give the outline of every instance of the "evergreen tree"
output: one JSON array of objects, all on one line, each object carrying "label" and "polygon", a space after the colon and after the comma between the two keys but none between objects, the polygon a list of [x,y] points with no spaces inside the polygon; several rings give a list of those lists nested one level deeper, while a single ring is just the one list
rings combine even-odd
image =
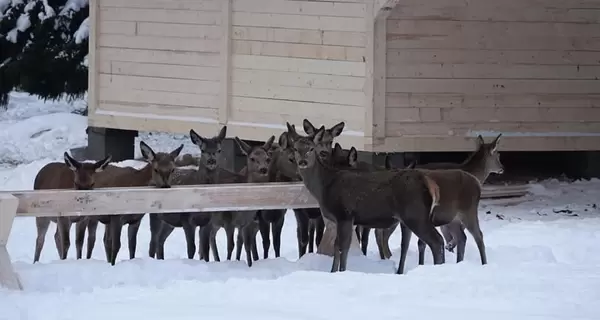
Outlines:
[{"label": "evergreen tree", "polygon": [[69,99],[81,98],[87,90],[87,63],[89,26],[88,21],[89,8],[88,0],[0,0],[0,106],[8,104],[8,94],[15,89],[36,95],[45,100],[65,97]]}]

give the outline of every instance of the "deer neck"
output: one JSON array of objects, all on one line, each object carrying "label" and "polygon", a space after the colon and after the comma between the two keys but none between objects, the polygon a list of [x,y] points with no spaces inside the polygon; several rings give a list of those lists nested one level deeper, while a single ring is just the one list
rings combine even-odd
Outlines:
[{"label": "deer neck", "polygon": [[461,165],[462,170],[466,171],[474,176],[479,180],[481,184],[485,181],[490,174],[489,170],[486,166],[486,156],[483,149],[479,149],[466,159]]},{"label": "deer neck", "polygon": [[148,163],[145,166],[137,171],[136,174],[141,179],[137,181],[144,181],[146,186],[152,182],[152,173],[153,169],[152,164]]},{"label": "deer neck", "polygon": [[198,167],[197,173],[201,176],[204,184],[214,184],[219,183],[220,173],[220,167],[218,166],[214,169],[209,169],[205,166],[201,164]]},{"label": "deer neck", "polygon": [[331,182],[334,178],[335,172],[333,168],[329,167],[318,157],[316,157],[314,165],[304,169],[298,169],[303,182],[305,186],[309,191],[316,199],[321,204],[325,196],[325,191],[327,187]]}]

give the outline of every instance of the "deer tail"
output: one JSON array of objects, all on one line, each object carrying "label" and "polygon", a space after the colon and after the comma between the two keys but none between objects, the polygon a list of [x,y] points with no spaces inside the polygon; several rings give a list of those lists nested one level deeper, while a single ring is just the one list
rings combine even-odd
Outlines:
[{"label": "deer tail", "polygon": [[439,186],[433,179],[426,175],[424,175],[426,186],[432,198],[432,202],[430,212],[430,217],[433,218],[433,209],[438,205],[439,205],[440,194],[439,190]]}]

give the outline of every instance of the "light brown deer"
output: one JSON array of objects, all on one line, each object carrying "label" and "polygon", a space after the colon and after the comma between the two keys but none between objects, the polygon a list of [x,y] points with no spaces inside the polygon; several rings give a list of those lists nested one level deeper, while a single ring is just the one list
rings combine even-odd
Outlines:
[{"label": "light brown deer", "polygon": [[[477,148],[463,163],[430,163],[422,165],[418,165],[417,168],[434,170],[453,169],[459,169],[468,172],[477,178],[482,185],[491,173],[502,174],[504,170],[503,166],[500,160],[500,154],[497,150],[501,133],[490,143],[485,143],[484,139],[479,135],[476,140],[477,144]],[[466,241],[466,235],[464,235],[464,226],[457,223],[446,225],[440,227],[442,234],[445,238],[447,251],[452,252],[457,245],[457,241]],[[375,232],[377,245],[384,247],[379,249],[385,253],[380,257],[383,259],[392,257],[391,251],[389,247],[389,238],[395,229],[395,226],[387,230],[379,230]],[[392,168],[392,164],[386,159],[386,168]],[[460,258],[457,254],[457,261],[462,261],[463,252]],[[457,234],[456,238],[453,234]]]},{"label": "light brown deer", "polygon": [[[110,155],[103,159],[94,163],[81,163],[74,159],[66,152],[64,154],[64,162],[53,162],[46,165],[37,173],[34,183],[34,190],[53,189],[67,189],[74,188],[80,190],[90,190],[94,188],[95,182],[95,176],[106,168],[111,159]],[[83,216],[73,216],[69,217],[36,217],[36,221],[37,235],[34,258],[34,263],[38,262],[43,248],[47,231],[51,222],[57,223],[57,228],[54,236],[56,247],[61,260],[66,259],[70,243],[70,230],[72,223],[77,223],[83,225],[87,225],[87,217]],[[77,259],[81,259],[83,247],[83,235],[81,230],[77,229],[76,236],[76,240]],[[91,251],[90,246],[93,248],[95,239],[88,239],[88,260]]]}]

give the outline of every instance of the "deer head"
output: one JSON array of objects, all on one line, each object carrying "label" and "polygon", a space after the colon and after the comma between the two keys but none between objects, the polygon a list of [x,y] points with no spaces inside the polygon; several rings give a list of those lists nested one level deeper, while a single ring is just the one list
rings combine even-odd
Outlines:
[{"label": "deer head", "polygon": [[499,140],[502,134],[499,134],[491,143],[487,144],[484,141],[481,135],[477,136],[478,151],[482,153],[484,159],[486,171],[490,173],[502,174],[504,170],[503,166],[500,160],[500,155],[497,149]]},{"label": "deer head", "polygon": [[161,152],[155,153],[147,144],[140,140],[140,148],[142,155],[152,168],[152,184],[157,187],[162,188],[171,188],[171,176],[175,169],[175,160],[183,148],[183,143],[177,148],[169,153]]},{"label": "deer head", "polygon": [[268,175],[270,171],[271,164],[273,152],[272,147],[275,137],[276,136],[271,136],[262,146],[254,147],[249,146],[249,145],[241,140],[237,137],[234,138],[236,142],[244,154],[247,158],[247,170],[248,174],[264,177]]},{"label": "deer head", "polygon": [[[332,148],[333,142],[335,138],[339,136],[342,132],[346,123],[341,122],[328,129],[326,129],[321,140],[322,147],[318,149],[324,149],[326,148],[329,152]],[[307,119],[303,119],[303,128],[306,134],[311,137],[314,137],[318,129]],[[326,155],[319,153],[323,159],[324,156]],[[319,150],[320,152],[325,150]]]},{"label": "deer head", "polygon": [[[323,141],[322,137],[318,139],[318,143],[316,143],[315,147],[317,154],[323,161],[328,163],[331,159],[332,149],[332,141]],[[286,122],[287,128],[288,138],[291,142],[296,143],[294,142],[303,138],[307,138],[315,143],[316,140],[312,139],[316,136],[316,134],[310,135],[306,137],[299,135],[295,129],[295,126],[291,125]],[[324,130],[321,136],[324,136],[326,130],[324,126],[321,127],[317,132],[322,129]]]},{"label": "deer head", "polygon": [[199,166],[204,167],[209,170],[214,170],[222,165],[223,160],[222,153],[222,143],[226,136],[227,126],[223,126],[217,136],[210,138],[206,138],[199,135],[192,129],[190,131],[190,137],[192,142],[200,148],[201,154],[199,162]]},{"label": "deer head", "polygon": [[108,165],[111,159],[111,155],[109,155],[105,158],[101,160],[94,163],[83,163],[79,162],[71,157],[66,151],[64,154],[64,161],[67,166],[74,172],[74,185],[75,189],[82,190],[89,190],[93,189],[95,182],[95,174],[103,171]]},{"label": "deer head", "polygon": [[357,168],[358,164],[358,157],[357,150],[353,147],[347,151],[342,149],[341,145],[339,143],[335,143],[335,145],[333,149],[331,161],[334,166],[344,167]]},{"label": "deer head", "polygon": [[[299,169],[306,169],[315,165],[318,156],[322,156],[318,152],[318,146],[321,145],[321,141],[325,132],[325,126],[320,127],[313,136],[306,137],[296,136],[296,138],[292,138],[293,143],[293,147],[295,154],[296,163]],[[288,127],[289,130],[289,124]]]},{"label": "deer head", "polygon": [[295,160],[295,153],[293,149],[293,142],[288,136],[288,132],[283,132],[280,136],[278,142],[279,148],[277,157],[275,158],[277,170],[281,173],[280,174],[291,179],[298,178],[297,171],[297,166]]}]

